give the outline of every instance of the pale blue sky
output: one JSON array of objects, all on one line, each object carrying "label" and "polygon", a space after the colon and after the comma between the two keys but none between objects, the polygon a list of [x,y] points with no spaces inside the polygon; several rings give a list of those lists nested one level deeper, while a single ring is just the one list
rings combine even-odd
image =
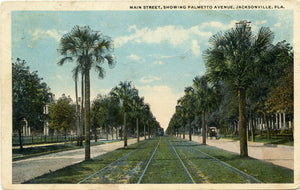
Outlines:
[{"label": "pale blue sky", "polygon": [[104,79],[99,79],[94,71],[91,72],[91,101],[99,93],[107,93],[121,81],[127,80],[132,82],[139,89],[140,95],[145,97],[145,101],[149,103],[154,114],[163,127],[167,127],[169,120],[174,111],[177,99],[182,95],[185,87],[191,85],[194,77],[205,73],[205,69],[202,54],[209,46],[208,41],[211,36],[220,31],[224,31],[232,27],[238,20],[250,20],[254,33],[259,27],[264,26],[270,27],[275,34],[274,44],[283,39],[293,44],[293,12],[288,10],[273,11],[269,10],[243,11],[204,11],[199,11],[13,11],[12,16],[12,59],[20,58],[26,60],[31,69],[38,71],[39,76],[43,78],[57,98],[63,93],[74,98],[74,83],[71,72],[74,64],[69,63],[60,67],[56,64],[60,58],[58,52],[59,40],[62,35],[70,31],[74,25],[88,25],[94,30],[100,31],[114,40],[117,63],[113,70],[105,66],[106,74]]}]

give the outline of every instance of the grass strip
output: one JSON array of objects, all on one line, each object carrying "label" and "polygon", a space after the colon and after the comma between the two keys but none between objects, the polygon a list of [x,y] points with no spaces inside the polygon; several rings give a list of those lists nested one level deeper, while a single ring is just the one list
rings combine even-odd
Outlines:
[{"label": "grass strip", "polygon": [[160,139],[158,143],[157,144],[157,145],[154,150],[150,158],[147,163],[147,164],[142,173],[140,177],[139,178],[138,183],[137,181],[138,185],[141,181],[145,173],[149,166],[150,162],[151,162],[153,157],[155,154],[161,139]]},{"label": "grass strip", "polygon": [[41,176],[28,181],[23,183],[30,184],[55,184],[66,183],[73,184],[77,183],[87,177],[108,165],[109,164],[115,161],[138,148],[146,143],[146,141],[143,141],[138,144],[134,144],[129,146],[126,148],[120,148],[114,151],[107,153],[95,158],[88,161],[84,161],[70,166],[65,167],[56,171],[45,174]]},{"label": "grass strip", "polygon": [[142,147],[141,147],[131,154],[121,159],[120,161],[113,163],[105,168],[104,170],[93,176],[93,177],[83,183],[98,183],[96,184],[103,183],[137,183],[137,181],[144,168],[146,167],[146,164],[153,150],[158,142],[157,140],[147,141],[151,142]]},{"label": "grass strip", "polygon": [[176,143],[176,145],[174,145],[178,151],[178,152],[186,166],[189,168],[190,172],[194,179],[196,183],[247,183],[250,181],[247,181],[244,177],[221,165],[204,155],[192,150],[193,146],[189,146],[184,144],[181,144],[185,142],[180,142],[182,143]]},{"label": "grass strip", "polygon": [[293,170],[279,166],[273,164],[249,157],[245,158],[241,158],[238,154],[232,153],[224,150],[209,146],[203,145],[193,142],[186,141],[186,143],[193,145],[194,148],[199,150],[224,162],[254,177],[260,181],[264,183],[293,183],[294,179],[294,174]]},{"label": "grass strip", "polygon": [[[13,156],[12,160],[14,161],[26,159],[39,156],[55,153],[56,153],[69,150],[73,150],[77,149],[84,148],[83,146],[78,146],[74,143],[69,143],[65,144],[60,144],[44,146],[32,147],[24,148],[22,152],[18,149],[13,149]],[[103,144],[114,143],[119,141],[104,142],[100,141],[98,142],[93,142],[92,141],[91,146],[95,146]]]},{"label": "grass strip", "polygon": [[[280,145],[290,146],[294,146],[294,142],[290,137],[282,136],[271,136],[270,140],[269,138],[268,140],[266,136],[259,135],[256,135],[255,138],[255,142],[267,144]],[[228,136],[224,137],[220,137],[224,139],[239,140],[239,136]],[[252,138],[249,138],[249,142],[252,142],[251,139]]]},{"label": "grass strip", "polygon": [[141,182],[142,183],[189,183],[189,179],[186,176],[182,169],[180,164],[177,159],[172,152],[166,141],[166,137],[163,137],[153,158]]},{"label": "grass strip", "polygon": [[176,150],[173,145],[171,145],[167,140],[167,142],[173,153],[177,158],[184,171],[186,174],[186,175],[190,181],[190,182],[195,183],[195,182],[189,171],[186,167],[180,156],[178,154]]}]

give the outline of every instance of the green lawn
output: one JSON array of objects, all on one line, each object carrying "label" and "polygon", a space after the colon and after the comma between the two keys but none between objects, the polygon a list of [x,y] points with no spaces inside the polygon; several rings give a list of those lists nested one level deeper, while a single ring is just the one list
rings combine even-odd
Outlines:
[{"label": "green lawn", "polygon": [[169,147],[165,139],[161,140],[156,153],[146,172],[144,177],[141,183],[187,183],[188,179],[185,175],[179,163]]},{"label": "green lawn", "polygon": [[[272,136],[271,139],[267,139],[266,136],[256,135],[255,138],[255,142],[258,142],[268,144],[283,145],[290,146],[294,146],[294,141],[290,138],[292,137],[286,136]],[[227,136],[225,137],[221,137],[225,139],[239,140],[239,136]],[[252,138],[249,138],[249,142],[252,142],[251,139]]]},{"label": "green lawn", "polygon": [[[12,151],[12,155],[13,161],[25,159],[37,156],[39,156],[54,153],[63,151],[76,149],[83,148],[83,146],[77,146],[76,143],[65,143],[63,144],[56,144],[44,146],[36,146],[25,148],[24,147],[22,151],[19,149],[13,149]],[[104,144],[104,142],[99,141],[97,142],[91,142],[91,146],[94,146]],[[111,141],[114,142],[116,141]]]}]

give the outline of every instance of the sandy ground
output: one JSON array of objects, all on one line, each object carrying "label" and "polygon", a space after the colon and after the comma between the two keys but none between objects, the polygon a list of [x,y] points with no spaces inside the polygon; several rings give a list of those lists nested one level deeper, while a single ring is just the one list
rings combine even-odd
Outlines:
[{"label": "sandy ground", "polygon": [[[12,184],[19,184],[26,181],[42,175],[51,171],[54,171],[73,164],[78,163],[84,160],[84,147],[83,149],[79,149],[55,153],[42,156],[35,157],[23,160],[15,161],[12,164]],[[119,141],[119,142],[104,144],[96,146],[91,146],[91,158],[93,158],[119,148],[123,147],[124,143],[123,141]],[[136,143],[138,141],[135,139],[128,139],[128,145]],[[139,139],[143,141],[143,138]]]},{"label": "sandy ground", "polygon": [[[289,146],[285,146],[279,145],[280,146],[264,145],[263,143],[249,142],[248,143],[248,155],[251,157],[262,160],[268,162],[291,169],[294,169],[294,147]],[[239,154],[240,152],[240,148],[239,141],[235,141],[223,139],[216,140],[215,138],[212,139],[208,138],[207,141],[207,145],[223,149],[232,152]],[[196,142],[202,143],[202,137],[196,136],[192,136],[192,140]],[[186,138],[187,140],[187,135]]]}]

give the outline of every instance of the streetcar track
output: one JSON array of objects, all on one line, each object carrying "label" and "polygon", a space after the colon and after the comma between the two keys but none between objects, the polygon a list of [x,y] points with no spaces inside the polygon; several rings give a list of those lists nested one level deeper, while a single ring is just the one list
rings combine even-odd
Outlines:
[{"label": "streetcar track", "polygon": [[202,154],[203,156],[208,158],[217,163],[223,166],[240,175],[248,180],[253,183],[262,183],[261,181],[250,175],[232,166],[227,163],[220,160],[210,155],[199,150],[189,146],[188,144],[184,145],[191,147],[188,149],[198,153]]},{"label": "streetcar track", "polygon": [[138,148],[137,148],[131,152],[122,157],[117,160],[114,161],[107,165],[103,168],[87,177],[77,183],[78,184],[80,184],[86,181],[87,181],[98,174],[102,172],[106,169],[114,164],[126,159],[127,158],[131,155],[138,150],[142,149],[152,142],[153,139],[150,139],[149,141],[142,146]]},{"label": "streetcar track", "polygon": [[[208,154],[197,149],[196,148],[197,145],[193,144],[190,147],[190,144],[183,141],[173,141],[166,138],[165,140],[174,156],[175,156],[181,167],[183,171],[190,183],[196,183],[193,178],[191,174],[183,161],[184,160],[188,160],[192,163],[193,163],[190,158],[186,158],[182,159],[180,155],[177,151],[175,147],[188,147],[190,148],[186,150],[189,150],[198,154],[201,154],[204,158],[208,159],[229,169],[234,172],[243,177],[248,181],[245,182],[252,183],[263,183],[254,177],[238,169]],[[79,184],[83,183],[89,180],[95,176],[99,174],[109,167],[110,167],[117,163],[121,162],[137,151],[146,147],[154,140],[152,139],[140,147],[134,150],[122,157],[117,160],[114,161],[107,165],[103,168],[80,181],[77,183]],[[153,159],[155,154],[156,154],[158,147],[161,141],[161,137],[160,137],[158,142],[151,155],[136,184],[140,184],[144,177]]]},{"label": "streetcar track", "polygon": [[137,183],[138,184],[140,184],[141,180],[143,179],[144,175],[146,172],[150,164],[150,163],[152,160],[155,154],[161,140],[161,138],[160,138],[158,143],[151,156],[147,163],[147,164],[142,173]]},{"label": "streetcar track", "polygon": [[237,173],[250,181],[250,182],[255,183],[263,183],[254,177],[234,167],[214,157],[203,152],[199,150],[197,150],[193,148],[190,149],[194,151],[195,151],[207,157],[209,157],[209,158],[217,163],[218,163],[236,173]]},{"label": "streetcar track", "polygon": [[182,160],[179,155],[175,149],[173,145],[170,144],[168,140],[166,140],[166,141],[172,152],[177,159],[181,166],[187,178],[188,178],[190,182],[195,184],[196,183],[188,170]]}]

